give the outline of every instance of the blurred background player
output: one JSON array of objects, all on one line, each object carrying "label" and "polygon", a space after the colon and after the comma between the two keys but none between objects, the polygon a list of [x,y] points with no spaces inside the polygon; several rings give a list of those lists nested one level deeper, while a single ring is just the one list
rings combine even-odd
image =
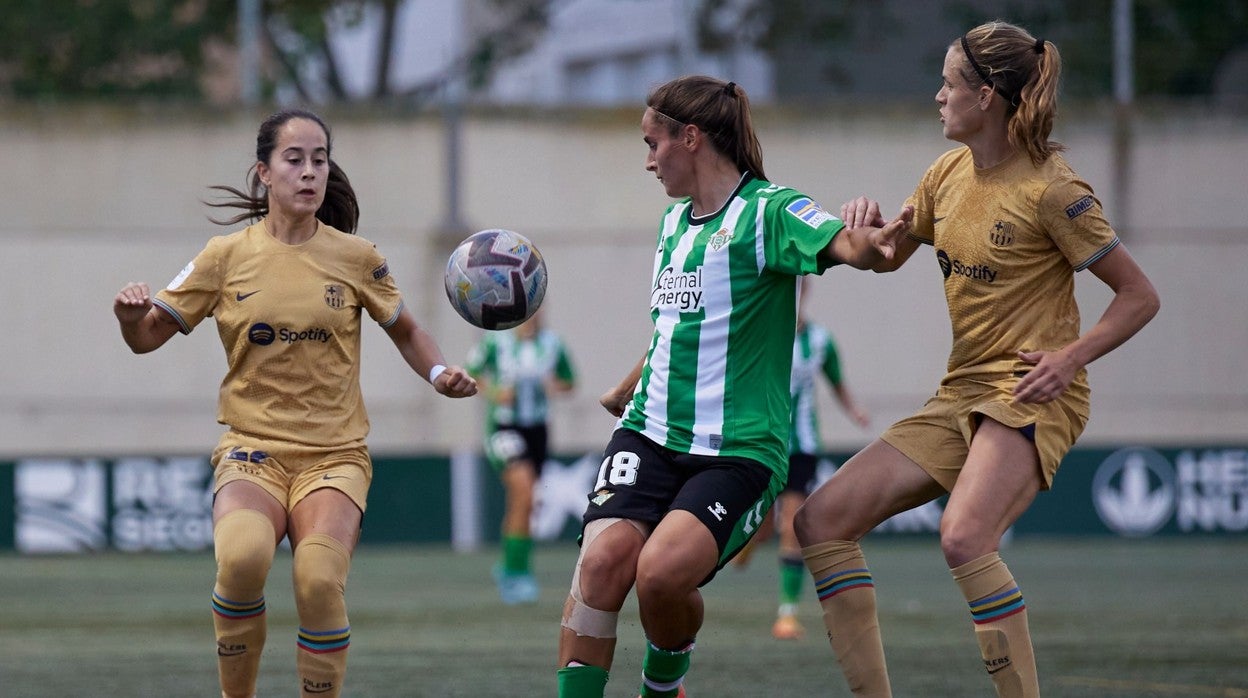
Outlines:
[{"label": "blurred background player", "polygon": [[[1061,461],[1085,427],[1091,408],[1086,366],[1131,338],[1153,318],[1159,307],[1158,294],[1103,215],[1099,201],[1058,152],[1064,147],[1049,140],[1056,109],[1061,62],[1056,46],[1005,22],[989,22],[971,30],[948,45],[937,97],[944,136],[963,145],[945,153],[926,171],[908,202],[915,207],[913,232],[876,271],[892,271],[904,264],[922,243],[933,247],[942,273],[953,337],[946,372],[935,395],[915,414],[898,422],[842,466],[799,510],[795,526],[822,605],[830,642],[853,693],[865,696],[890,696],[872,578],[857,541],[885,519],[949,493],[940,524],[940,546],[952,576],[968,604],[983,663],[1000,697],[1040,695],[1026,606],[1019,586],[999,555],[1002,535],[1051,484]],[[1101,317],[1084,332],[1074,292],[1074,274],[1086,268],[1114,293]],[[841,208],[847,223],[878,218],[878,203],[862,197]]]},{"label": "blurred background player", "polygon": [[754,534],[786,480],[792,346],[796,328],[796,277],[823,271],[837,262],[868,269],[887,257],[909,226],[910,210],[888,225],[849,229],[805,194],[767,182],[746,92],[734,83],[705,76],[687,76],[664,83],[648,95],[640,127],[647,150],[645,166],[675,201],[665,211],[658,231],[649,305],[654,329],[646,355],[619,384],[600,399],[605,408],[619,417],[583,518],[582,545],[562,615],[558,667],[559,695],[564,698],[601,698],[613,660],[619,612],[634,585],[646,643],[641,692],[644,698],[680,696],[705,609],[700,591]]},{"label": "blurred background player", "polygon": [[818,375],[824,375],[842,411],[859,427],[866,428],[870,421],[869,413],[857,403],[844,379],[836,345],[830,332],[822,326],[809,320],[807,312],[811,283],[808,278],[801,285],[790,388],[792,404],[788,479],[764,525],[734,560],[734,564],[742,568],[746,567],[758,545],[767,540],[775,528],[779,530],[779,602],[777,616],[772,628],[773,638],[784,640],[802,638],[804,629],[797,616],[807,573],[793,527],[794,515],[816,484],[818,457],[822,450],[816,401]]},{"label": "blurred background player", "polygon": [[436,342],[408,313],[386,262],[373,244],[354,235],[359,214],[356,196],[343,170],[331,159],[331,135],[324,121],[310,112],[289,109],[268,117],[258,131],[250,193],[220,186],[235,199],[213,205],[244,210],[222,225],[257,221],[232,235],[216,237],[154,299],[145,283],[130,282],[115,295],[114,310],[125,342],[136,354],[154,351],[179,332],[188,334],[205,318],[213,315],[229,366],[219,394],[218,421],[229,428],[214,450],[213,536],[218,569],[212,599],[221,692],[225,698],[253,697],[267,632],[264,588],[278,542],[288,536],[293,550],[293,585],[298,616],[297,671],[302,696],[335,697],[341,694],[351,634],[345,604],[345,586],[373,474],[365,439],[368,421],[359,386],[361,315],[365,311],[383,327],[410,367],[447,397],[473,396],[477,384],[461,367],[446,367]]},{"label": "blurred background player", "polygon": [[543,326],[544,310],[539,309],[530,319],[513,329],[487,333],[469,354],[467,369],[477,380],[487,399],[485,450],[489,463],[499,474],[505,490],[505,502],[501,533],[501,560],[494,571],[500,597],[505,604],[533,603],[538,600],[539,589],[531,568],[533,542],[530,528],[534,505],[534,491],[549,451],[548,400],[550,396],[569,393],[575,388],[575,372],[566,346],[557,334]]}]

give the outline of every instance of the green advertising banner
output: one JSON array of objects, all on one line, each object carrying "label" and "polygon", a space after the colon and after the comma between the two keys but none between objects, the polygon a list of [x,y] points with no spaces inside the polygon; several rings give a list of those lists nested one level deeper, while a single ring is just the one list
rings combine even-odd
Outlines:
[{"label": "green advertising banner", "polygon": [[[145,456],[110,458],[32,458],[0,463],[0,524],[0,548],[27,553],[69,553],[111,549],[126,551],[198,551],[211,549],[211,468],[206,456]],[[1234,446],[1149,447],[1075,449],[1065,458],[1051,491],[1042,492],[1013,528],[1014,535],[1101,535],[1127,537],[1208,535],[1241,535],[1248,531],[1248,448]],[[497,540],[504,499],[497,475],[472,453],[449,456],[375,457],[374,476],[361,539],[362,544],[449,542],[465,548]],[[599,467],[597,454],[553,458],[545,465],[537,491],[533,530],[539,540],[573,540]],[[939,500],[887,520],[872,535],[936,535],[944,504]],[[818,477],[826,480],[851,453],[833,453],[821,459]]]}]

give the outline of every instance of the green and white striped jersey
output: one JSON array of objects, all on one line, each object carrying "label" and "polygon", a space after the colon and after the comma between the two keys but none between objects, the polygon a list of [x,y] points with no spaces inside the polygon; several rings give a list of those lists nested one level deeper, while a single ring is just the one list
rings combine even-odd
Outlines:
[{"label": "green and white striped jersey", "polygon": [[552,331],[541,328],[533,338],[521,339],[514,330],[490,332],[470,351],[466,368],[473,376],[486,377],[493,385],[513,388],[513,399],[504,403],[490,403],[487,419],[487,428],[492,431],[495,424],[519,426],[536,426],[546,423],[548,414],[547,377],[553,377],[572,383],[575,377],[570,357],[562,340]]},{"label": "green and white striped jersey", "polygon": [[747,175],[720,211],[695,219],[688,198],[671,205],[662,219],[652,277],[651,314],[655,329],[635,393],[618,424],[681,453],[744,457],[757,460],[783,477],[787,472],[787,451],[790,421],[790,379],[797,299],[797,276],[822,272],[829,263],[819,255],[844,224],[802,193]]},{"label": "green and white striped jersey", "polygon": [[802,453],[817,454],[821,446],[818,428],[816,401],[816,387],[817,377],[821,372],[833,387],[841,383],[841,372],[837,350],[831,334],[821,326],[806,322],[796,335],[793,347],[793,362],[790,389],[792,400],[792,430],[790,438],[790,453]]}]

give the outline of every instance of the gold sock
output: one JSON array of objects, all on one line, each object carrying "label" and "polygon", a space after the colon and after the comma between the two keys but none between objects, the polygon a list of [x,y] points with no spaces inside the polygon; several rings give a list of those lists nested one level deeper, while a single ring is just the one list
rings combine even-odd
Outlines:
[{"label": "gold sock", "polygon": [[341,542],[325,534],[312,534],[303,539],[294,551],[293,569],[296,603],[300,624],[297,646],[297,668],[301,684],[301,695],[314,695],[318,698],[336,698],[340,695],[346,671],[350,632],[345,603],[345,587],[350,564],[350,554]]},{"label": "gold sock", "polygon": [[1033,698],[1039,696],[1038,678],[1029,630],[1025,602],[1014,579],[997,552],[993,552],[952,569],[952,573],[970,607],[976,636],[986,668],[1000,698]]},{"label": "gold sock", "polygon": [[802,555],[814,579],[831,645],[852,693],[856,696],[887,698],[891,693],[877,615],[874,585],[859,545],[851,541],[829,541],[802,548]]},{"label": "gold sock", "polygon": [[266,638],[266,613],[263,590],[275,551],[275,531],[268,517],[256,510],[244,509],[226,513],[214,527],[214,545],[217,564],[217,574],[212,597],[213,618],[217,644],[219,676],[223,698],[250,698],[254,695],[259,666]]}]

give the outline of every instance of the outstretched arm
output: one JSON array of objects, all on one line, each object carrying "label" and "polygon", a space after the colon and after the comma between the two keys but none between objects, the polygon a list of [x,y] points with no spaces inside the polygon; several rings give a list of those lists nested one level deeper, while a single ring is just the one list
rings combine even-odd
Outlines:
[{"label": "outstretched arm", "polygon": [[165,311],[153,305],[148,284],[140,282],[130,282],[117,293],[114,299],[114,313],[118,320],[123,339],[131,350],[137,354],[147,353],[158,348],[168,341],[179,329],[177,322]]},{"label": "outstretched arm", "polygon": [[[410,367],[419,375],[428,379],[434,366],[446,365],[442,353],[433,337],[419,325],[407,310],[403,309],[394,323],[387,327],[386,331]],[[434,378],[432,385],[439,394],[455,398],[469,397],[477,393],[477,383],[466,370],[457,365],[451,365]]]},{"label": "outstretched arm", "polygon": [[1053,400],[1065,391],[1080,369],[1116,348],[1133,336],[1155,316],[1160,306],[1159,296],[1147,277],[1121,243],[1088,269],[1114,291],[1114,297],[1096,324],[1072,343],[1054,351],[1019,352],[1018,356],[1023,361],[1034,366],[1014,388],[1015,401],[1025,403],[1041,403]]},{"label": "outstretched arm", "polygon": [[896,255],[899,244],[904,242],[910,229],[914,211],[912,206],[903,207],[895,219],[883,223],[875,204],[873,216],[869,210],[864,215],[851,217],[853,223],[859,224],[851,226],[851,220],[846,220],[847,227],[838,233],[823,251],[834,263],[842,263],[860,269],[882,270]]}]

